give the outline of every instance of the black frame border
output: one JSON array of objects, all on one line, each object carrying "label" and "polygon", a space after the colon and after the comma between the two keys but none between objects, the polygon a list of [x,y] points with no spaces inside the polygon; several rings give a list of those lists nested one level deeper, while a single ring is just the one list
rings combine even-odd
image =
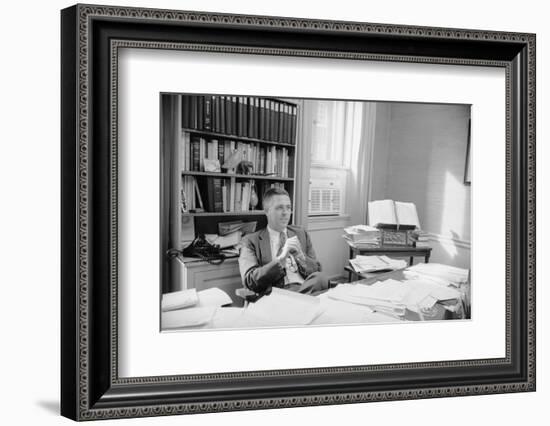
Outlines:
[{"label": "black frame border", "polygon": [[[61,318],[61,414],[75,420],[82,420],[285,407],[527,391],[535,391],[535,34],[531,34],[255,16],[87,5],[76,5],[61,12],[61,110],[62,213]],[[116,50],[125,46],[166,49],[217,50],[238,53],[254,52],[267,55],[288,54],[356,60],[375,60],[493,66],[506,68],[506,206],[506,237],[507,337],[505,358],[426,363],[339,367],[185,376],[171,376],[119,379],[117,372],[116,282],[117,234],[116,211],[117,192],[116,143]]]}]

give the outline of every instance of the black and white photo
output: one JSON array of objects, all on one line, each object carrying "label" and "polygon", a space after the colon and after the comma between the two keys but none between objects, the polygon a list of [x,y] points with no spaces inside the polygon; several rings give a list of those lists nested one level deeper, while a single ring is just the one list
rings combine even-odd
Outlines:
[{"label": "black and white photo", "polygon": [[304,99],[215,94],[162,94],[160,104],[162,177],[161,238],[162,278],[161,331],[387,323],[435,320],[467,320],[471,317],[470,276],[470,186],[463,182],[464,158],[468,158],[470,105]]}]

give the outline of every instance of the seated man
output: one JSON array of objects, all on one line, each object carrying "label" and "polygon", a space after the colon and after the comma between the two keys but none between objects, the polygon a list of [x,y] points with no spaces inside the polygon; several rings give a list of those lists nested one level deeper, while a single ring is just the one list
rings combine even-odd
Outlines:
[{"label": "seated man", "polygon": [[267,228],[258,231],[243,238],[239,261],[240,272],[244,283],[247,288],[257,293],[264,294],[269,293],[273,286],[308,294],[316,294],[328,288],[328,279],[320,273],[321,265],[317,260],[308,233],[298,227],[288,225],[292,211],[291,201],[288,193],[284,189],[271,188],[264,193],[263,206],[268,222]]}]

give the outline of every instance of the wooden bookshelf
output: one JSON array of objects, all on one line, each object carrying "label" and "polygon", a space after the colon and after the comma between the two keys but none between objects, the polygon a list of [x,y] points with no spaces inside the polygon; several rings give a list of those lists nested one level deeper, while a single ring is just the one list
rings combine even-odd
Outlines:
[{"label": "wooden bookshelf", "polygon": [[[197,94],[162,94],[161,99],[161,246],[162,270],[161,275],[163,292],[173,291],[181,285],[181,266],[165,254],[171,249],[183,250],[196,235],[218,232],[218,223],[239,220],[246,222],[256,222],[256,230],[265,227],[267,222],[262,206],[262,196],[266,189],[273,186],[283,188],[288,192],[294,205],[295,191],[298,105],[281,99],[260,97]],[[251,174],[237,173],[237,168],[229,166],[242,161],[251,162],[253,169]],[[237,269],[235,273],[234,285],[238,287],[242,285]],[[252,187],[258,199],[257,203],[253,202]],[[215,167],[212,172],[212,159]]]},{"label": "wooden bookshelf", "polygon": [[230,140],[235,140],[252,143],[258,143],[270,145],[275,145],[288,147],[292,147],[296,146],[290,143],[286,143],[247,137],[241,137],[233,135],[225,134],[204,130],[195,129],[191,128],[182,128],[182,131],[186,131],[202,135],[208,137],[229,139]]},{"label": "wooden bookshelf", "polygon": [[[284,188],[294,199],[297,104],[273,98],[215,95],[179,95],[180,135],[177,154],[181,176],[179,201],[183,217],[190,216],[222,220],[227,216],[239,215],[245,217],[262,215],[262,195],[270,187]],[[236,173],[235,165],[241,161],[253,166],[250,174]],[[216,171],[206,170],[212,161],[217,161]]]},{"label": "wooden bookshelf", "polygon": [[[190,236],[205,232],[215,231],[219,222],[238,220],[257,222],[258,228],[265,225],[265,214],[262,208],[262,194],[271,186],[284,188],[294,202],[296,167],[296,139],[298,106],[284,99],[219,95],[169,94],[163,95],[162,126],[163,155],[164,161],[163,182],[168,183],[170,190],[164,190],[163,206],[170,212],[164,223],[169,235],[162,247],[182,249],[189,241]],[[253,164],[252,174],[236,173],[236,168],[228,169],[222,167],[234,152],[238,161],[248,161]],[[211,160],[219,160],[220,166],[219,171],[205,171],[204,158]],[[253,192],[257,193],[257,203],[253,203]]]}]

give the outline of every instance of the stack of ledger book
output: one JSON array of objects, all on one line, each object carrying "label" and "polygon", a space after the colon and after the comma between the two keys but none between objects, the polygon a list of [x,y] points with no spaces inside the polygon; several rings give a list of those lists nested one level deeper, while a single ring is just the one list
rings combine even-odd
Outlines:
[{"label": "stack of ledger book", "polygon": [[345,228],[343,238],[351,245],[358,248],[362,248],[377,247],[380,245],[380,230],[374,227],[366,225],[357,225]]}]

